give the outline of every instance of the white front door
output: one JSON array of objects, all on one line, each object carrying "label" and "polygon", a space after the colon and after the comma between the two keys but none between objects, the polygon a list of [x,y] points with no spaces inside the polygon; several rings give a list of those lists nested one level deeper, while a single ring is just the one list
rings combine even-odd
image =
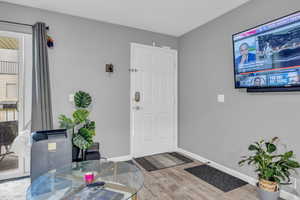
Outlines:
[{"label": "white front door", "polygon": [[174,151],[177,146],[177,51],[175,50],[136,44],[131,44],[131,67],[130,71],[131,75],[131,150],[132,156],[136,157],[165,152]]}]

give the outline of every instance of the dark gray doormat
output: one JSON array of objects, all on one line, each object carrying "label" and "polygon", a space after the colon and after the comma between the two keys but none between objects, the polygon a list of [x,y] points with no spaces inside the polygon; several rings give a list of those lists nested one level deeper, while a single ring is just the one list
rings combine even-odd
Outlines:
[{"label": "dark gray doormat", "polygon": [[133,159],[142,167],[146,170],[148,171],[152,171],[173,167],[184,164],[193,162],[194,161],[176,152],[171,152],[173,153],[167,153],[157,154],[149,156],[142,157]]},{"label": "dark gray doormat", "polygon": [[223,191],[224,192],[228,192],[235,189],[245,185],[249,183],[225,173],[219,170],[214,168],[207,165],[201,165],[199,166],[198,166],[186,169],[185,170],[190,173],[208,183]]}]

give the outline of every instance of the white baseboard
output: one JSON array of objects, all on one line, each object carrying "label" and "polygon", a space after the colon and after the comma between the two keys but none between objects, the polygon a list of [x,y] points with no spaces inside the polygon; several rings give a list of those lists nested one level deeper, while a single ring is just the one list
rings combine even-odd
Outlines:
[{"label": "white baseboard", "polygon": [[[226,173],[238,178],[252,185],[256,186],[258,180],[254,178],[227,167],[210,160],[200,156],[194,153],[184,150],[185,149],[178,148],[177,151],[186,155],[192,158],[201,162],[206,163],[211,166]],[[282,198],[288,200],[300,200],[300,198],[297,196],[291,193],[282,190],[280,196]]]},{"label": "white baseboard", "polygon": [[117,157],[108,158],[108,161],[118,162],[131,160],[132,158],[132,156],[129,155]]}]

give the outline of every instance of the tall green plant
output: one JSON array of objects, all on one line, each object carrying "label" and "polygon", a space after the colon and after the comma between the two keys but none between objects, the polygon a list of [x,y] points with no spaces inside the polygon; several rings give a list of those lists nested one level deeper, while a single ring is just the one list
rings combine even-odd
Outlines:
[{"label": "tall green plant", "polygon": [[74,97],[74,101],[76,109],[70,118],[64,115],[60,115],[59,118],[59,123],[61,128],[66,128],[64,129],[72,130],[73,134],[73,138],[72,140],[74,145],[83,150],[89,148],[93,143],[93,136],[95,136],[95,122],[90,120],[89,121],[89,116],[90,112],[86,109],[91,105],[92,101],[92,100],[91,96],[87,93],[82,91],[79,91],[75,93]]},{"label": "tall green plant", "polygon": [[296,168],[300,168],[300,164],[295,160],[295,156],[293,151],[289,151],[282,154],[277,154],[277,147],[276,143],[280,138],[276,137],[269,141],[262,140],[253,144],[248,147],[248,150],[252,152],[252,156],[245,156],[241,158],[245,158],[239,162],[239,165],[242,166],[247,163],[248,165],[252,165],[256,168],[255,170],[258,174],[258,178],[269,181],[276,182],[279,184],[289,184],[290,180],[291,172],[296,170]]}]

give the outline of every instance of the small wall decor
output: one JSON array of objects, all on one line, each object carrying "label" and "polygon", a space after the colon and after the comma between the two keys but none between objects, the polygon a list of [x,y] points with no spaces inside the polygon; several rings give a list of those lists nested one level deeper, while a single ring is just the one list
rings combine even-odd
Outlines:
[{"label": "small wall decor", "polygon": [[106,72],[113,73],[114,72],[114,68],[113,64],[106,64]]},{"label": "small wall decor", "polygon": [[50,29],[50,28],[48,25],[46,28],[47,33],[46,38],[47,36],[47,44],[48,48],[53,48],[54,46],[54,41],[51,36],[49,36],[48,32]]},{"label": "small wall decor", "polygon": [[54,46],[54,41],[51,36],[47,35],[47,45],[49,48],[53,48]]}]

